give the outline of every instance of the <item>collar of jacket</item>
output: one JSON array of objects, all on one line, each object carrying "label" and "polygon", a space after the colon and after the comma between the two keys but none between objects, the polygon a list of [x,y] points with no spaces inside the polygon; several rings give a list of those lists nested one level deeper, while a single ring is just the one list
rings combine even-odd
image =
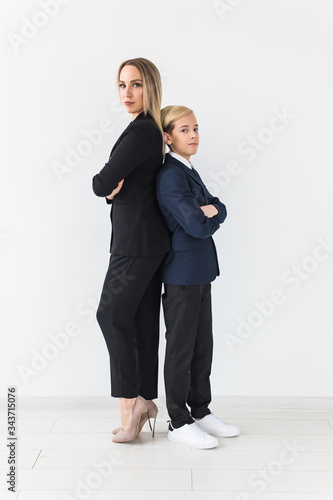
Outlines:
[{"label": "collar of jacket", "polygon": [[201,186],[203,187],[203,183],[201,179],[198,174],[197,174],[183,163],[169,154],[168,152],[165,157],[165,163],[169,162],[175,165],[180,168],[195,181]]},{"label": "collar of jacket", "polygon": [[135,121],[145,118],[152,118],[151,114],[148,111],[146,115],[144,111],[143,111],[131,122],[133,123]]}]

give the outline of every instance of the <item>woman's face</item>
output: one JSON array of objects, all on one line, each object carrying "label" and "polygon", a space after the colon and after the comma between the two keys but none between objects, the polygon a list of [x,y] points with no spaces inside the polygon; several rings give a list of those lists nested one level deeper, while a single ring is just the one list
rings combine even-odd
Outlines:
[{"label": "woman's face", "polygon": [[189,160],[192,155],[196,154],[199,143],[199,132],[196,118],[194,114],[190,113],[174,121],[174,128],[171,134],[165,133],[165,141],[172,151],[180,155]]},{"label": "woman's face", "polygon": [[135,66],[129,65],[125,65],[121,71],[120,75],[119,86],[119,90],[120,98],[125,107],[128,112],[132,114],[133,121],[143,110],[143,85],[141,75],[139,70]]}]

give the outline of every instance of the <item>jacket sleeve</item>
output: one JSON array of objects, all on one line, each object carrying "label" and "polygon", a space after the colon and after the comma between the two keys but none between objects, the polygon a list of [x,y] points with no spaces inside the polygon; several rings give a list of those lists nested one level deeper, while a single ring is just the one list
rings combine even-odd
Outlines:
[{"label": "jacket sleeve", "polygon": [[93,191],[98,196],[104,197],[110,195],[113,190],[117,187],[119,182],[124,179],[138,166],[147,160],[150,154],[150,142],[152,135],[152,124],[146,122],[144,123],[140,122],[130,127],[128,131],[124,136],[101,171],[93,177]]},{"label": "jacket sleeve", "polygon": [[177,170],[172,170],[166,169],[159,174],[158,179],[158,187],[157,194],[160,204],[164,206],[177,221],[187,234],[195,238],[202,239],[212,236],[220,225],[216,217],[209,218],[205,216],[199,204],[196,200],[191,190],[186,178],[186,174],[177,168]]},{"label": "jacket sleeve", "polygon": [[223,223],[226,218],[227,214],[226,206],[218,199],[220,198],[214,197],[212,196],[207,189],[205,185],[206,195],[208,200],[208,204],[214,205],[214,206],[218,211],[218,215],[217,213],[214,217],[220,224]]}]

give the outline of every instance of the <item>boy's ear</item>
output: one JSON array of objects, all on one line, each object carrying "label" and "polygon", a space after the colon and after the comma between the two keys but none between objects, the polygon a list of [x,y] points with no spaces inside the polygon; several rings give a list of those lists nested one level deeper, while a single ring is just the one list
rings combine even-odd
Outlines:
[{"label": "boy's ear", "polygon": [[164,142],[169,145],[171,142],[171,140],[169,136],[165,131],[164,134]]}]

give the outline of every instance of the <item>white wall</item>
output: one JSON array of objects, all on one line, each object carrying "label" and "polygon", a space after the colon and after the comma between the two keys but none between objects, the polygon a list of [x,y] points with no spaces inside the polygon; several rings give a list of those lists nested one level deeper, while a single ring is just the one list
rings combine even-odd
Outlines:
[{"label": "white wall", "polygon": [[[91,180],[107,160],[111,147],[131,118],[120,107],[114,82],[119,63],[130,57],[146,57],[155,62],[163,75],[163,104],[183,104],[194,108],[201,128],[201,146],[193,161],[211,191],[217,194],[228,207],[228,218],[215,237],[222,273],[213,286],[215,349],[212,383],[214,394],[301,396],[332,396],[332,315],[333,244],[326,251],[320,242],[332,237],[332,155],[333,151],[332,102],[332,1],[301,0],[225,0],[218,3],[204,0],[135,1],[81,0],[21,1],[0,3],[2,41],[1,122],[2,149],[0,198],[1,314],[1,375],[2,395],[9,384],[18,384],[19,395],[109,395],[110,387],[107,347],[93,315],[109,260],[109,207],[92,193]],[[85,133],[105,124],[100,143],[76,157],[77,166],[69,165],[68,148],[84,148]],[[68,331],[62,337],[68,344],[60,350],[49,335]],[[162,331],[160,387],[163,395],[163,327]],[[52,358],[37,364],[36,352]],[[258,311],[258,301],[266,306],[266,317]],[[32,370],[24,378],[18,367]],[[66,171],[56,175],[60,162]],[[256,147],[248,144],[255,139]]]}]

